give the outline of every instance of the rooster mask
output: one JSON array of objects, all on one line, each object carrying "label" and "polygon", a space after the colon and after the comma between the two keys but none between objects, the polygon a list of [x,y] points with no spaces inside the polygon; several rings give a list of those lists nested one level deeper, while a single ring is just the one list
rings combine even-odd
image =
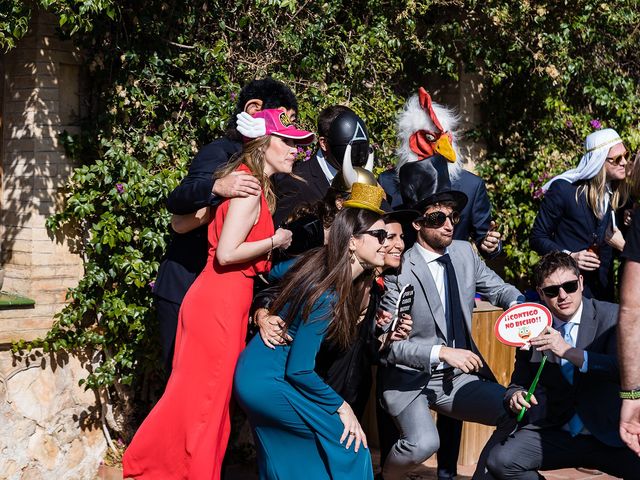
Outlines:
[{"label": "rooster mask", "polygon": [[400,182],[400,190],[404,203],[408,207],[422,211],[430,205],[443,201],[454,201],[456,211],[460,211],[466,204],[468,200],[465,194],[451,189],[451,177],[456,177],[461,170],[460,157],[457,153],[453,131],[457,121],[456,115],[450,110],[432,101],[430,96],[422,86],[417,95],[412,96],[407,102],[397,121],[399,143],[397,168]]}]

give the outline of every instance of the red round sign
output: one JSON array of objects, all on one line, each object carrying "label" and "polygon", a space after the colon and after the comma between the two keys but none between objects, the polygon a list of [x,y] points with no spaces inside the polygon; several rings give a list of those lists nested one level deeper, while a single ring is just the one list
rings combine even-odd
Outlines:
[{"label": "red round sign", "polygon": [[545,306],[534,303],[522,303],[514,306],[505,311],[496,321],[494,329],[495,334],[499,341],[507,345],[521,347],[528,344],[528,340],[539,335],[548,326],[552,325],[552,317],[551,313]]}]

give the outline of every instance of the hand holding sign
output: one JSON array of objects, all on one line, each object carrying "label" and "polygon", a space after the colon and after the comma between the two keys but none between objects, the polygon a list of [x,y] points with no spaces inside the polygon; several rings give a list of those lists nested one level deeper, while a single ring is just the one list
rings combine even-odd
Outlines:
[{"label": "hand holding sign", "polygon": [[403,314],[410,314],[414,299],[415,294],[414,287],[409,284],[403,286],[399,293],[392,322],[389,330],[392,332],[399,328]]},{"label": "hand holding sign", "polygon": [[[542,333],[550,329],[552,321],[551,312],[544,306],[532,303],[523,303],[510,308],[501,315],[496,322],[494,329],[497,338],[503,343],[528,349],[530,340],[538,340]],[[514,394],[511,399],[510,408],[515,412],[520,408],[517,421],[521,421],[527,408],[538,403],[533,395],[547,359],[544,355],[529,390],[525,393],[521,391]]]}]

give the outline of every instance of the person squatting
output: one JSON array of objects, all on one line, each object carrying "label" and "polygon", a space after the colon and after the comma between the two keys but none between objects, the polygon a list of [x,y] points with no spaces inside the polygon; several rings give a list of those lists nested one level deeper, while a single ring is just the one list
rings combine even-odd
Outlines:
[{"label": "person squatting", "polygon": [[[455,479],[463,420],[497,427],[480,455],[474,478],[523,479],[543,478],[539,471],[569,467],[593,468],[626,479],[640,478],[640,458],[622,442],[618,428],[621,390],[616,337],[618,306],[613,303],[613,259],[625,246],[625,231],[637,227],[632,215],[624,213],[632,193],[624,181],[636,166],[615,130],[599,130],[586,137],[584,154],[577,167],[550,180],[532,231],[531,245],[542,257],[533,274],[536,293],[552,314],[554,323],[529,341],[532,349],[517,351],[510,385],[499,384],[471,335],[476,294],[503,309],[525,302],[525,296],[486,265],[504,250],[483,180],[464,169],[456,130],[458,118],[453,110],[433,101],[424,87],[410,97],[396,118],[398,147],[396,167],[375,178],[372,142],[363,118],[346,106],[332,105],[318,113],[317,135],[295,126],[298,104],[294,93],[283,83],[267,78],[250,82],[241,91],[225,135],[200,149],[184,179],[168,198],[173,238],[160,267],[154,291],[167,384],[163,395],[141,425],[123,457],[124,478],[220,480],[230,432],[230,403],[233,397],[245,413],[253,431],[260,478],[277,480],[374,479],[374,469],[361,421],[375,380],[381,470],[376,479],[400,480],[438,451],[438,479]],[[532,396],[525,395],[544,354],[549,361]],[[299,147],[316,141],[318,148],[308,161],[295,162]],[[526,311],[510,320],[524,326],[532,321]],[[515,420],[523,406],[528,410],[522,421]],[[248,329],[257,332],[246,344]],[[621,391],[633,398],[634,389]]]}]

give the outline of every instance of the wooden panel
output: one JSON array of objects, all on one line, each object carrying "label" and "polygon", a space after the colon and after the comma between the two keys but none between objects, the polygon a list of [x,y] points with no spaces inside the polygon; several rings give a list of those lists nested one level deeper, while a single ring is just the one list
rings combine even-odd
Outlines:
[{"label": "wooden panel", "polygon": [[[479,307],[474,311],[472,325],[472,335],[485,361],[490,367],[499,382],[506,386],[509,382],[513,369],[515,352],[514,348],[500,343],[495,337],[493,330],[495,322],[503,311],[481,301]],[[465,422],[463,428],[460,453],[458,463],[462,465],[471,465],[476,464],[482,449],[494,430],[494,427]]]}]

